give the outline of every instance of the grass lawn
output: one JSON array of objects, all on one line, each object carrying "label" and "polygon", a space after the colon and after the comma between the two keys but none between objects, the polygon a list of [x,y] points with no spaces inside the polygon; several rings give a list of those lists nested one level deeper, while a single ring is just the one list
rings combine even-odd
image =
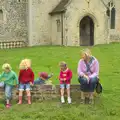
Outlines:
[{"label": "grass lawn", "polygon": [[[69,105],[65,104],[66,105],[60,105],[59,100],[53,101],[46,101],[42,103],[34,103],[30,106],[26,105],[20,105],[22,106],[15,105],[9,110],[4,109],[4,108],[1,101],[0,106],[0,120],[41,120],[84,120],[118,120],[120,119],[120,67],[119,69],[120,63],[120,44],[111,44],[107,45],[100,45],[92,47],[91,49],[94,56],[97,57],[100,63],[100,78],[104,88],[103,93],[100,97],[96,99],[96,103],[94,106],[86,105],[81,105],[73,101],[73,104]],[[0,50],[0,63],[1,67],[2,65],[5,61],[9,62],[12,66],[13,70],[17,72],[18,74],[19,69],[18,69],[20,61],[24,58],[28,58],[32,59],[32,67],[35,74],[35,78],[37,78],[38,74],[39,71],[53,72],[54,76],[52,80],[54,84],[58,84],[59,82],[57,78],[59,74],[59,68],[58,63],[63,60],[67,62],[69,67],[73,72],[73,76],[72,83],[74,84],[78,84],[77,77],[77,65],[80,58],[80,50],[84,47],[74,47],[44,46],[40,46],[38,47],[26,48],[6,50]]]}]

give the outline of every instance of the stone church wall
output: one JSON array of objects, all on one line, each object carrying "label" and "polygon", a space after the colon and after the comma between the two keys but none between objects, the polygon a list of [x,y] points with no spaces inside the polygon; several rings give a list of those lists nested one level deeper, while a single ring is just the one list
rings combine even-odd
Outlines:
[{"label": "stone church wall", "polygon": [[7,41],[25,41],[25,43],[28,39],[27,20],[27,1],[25,0],[1,0],[0,3],[0,42]]}]

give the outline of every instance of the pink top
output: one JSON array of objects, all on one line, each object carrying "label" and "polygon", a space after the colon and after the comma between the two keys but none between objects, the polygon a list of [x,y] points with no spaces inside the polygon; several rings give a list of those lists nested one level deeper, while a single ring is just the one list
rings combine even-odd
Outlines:
[{"label": "pink top", "polygon": [[[65,71],[60,71],[59,80],[60,80],[60,84],[65,84],[63,83],[67,84],[70,84],[71,83],[72,75],[72,71],[71,70],[67,68]],[[64,79],[65,79],[65,80],[64,81]]]},{"label": "pink top", "polygon": [[[77,68],[78,76],[81,76],[82,77],[85,74],[88,75],[89,78],[98,77],[99,74],[99,63],[97,59],[94,57],[94,59],[90,65],[90,71],[89,72],[87,72],[87,67],[86,67],[85,61],[82,59],[79,61],[79,63],[78,63],[78,69]],[[90,71],[92,71],[90,72]],[[91,73],[91,72],[93,72]]]}]

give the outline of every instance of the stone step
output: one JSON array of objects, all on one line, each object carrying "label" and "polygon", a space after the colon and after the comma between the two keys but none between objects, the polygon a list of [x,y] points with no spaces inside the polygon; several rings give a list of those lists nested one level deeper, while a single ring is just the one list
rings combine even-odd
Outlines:
[{"label": "stone step", "polygon": [[[57,85],[53,88],[53,86],[51,85],[36,85],[34,86],[33,86],[31,91],[32,95],[32,101],[34,101],[38,100],[38,99],[42,101],[43,100],[53,99],[61,97],[60,96],[60,87],[61,86]],[[73,100],[77,100],[76,99],[78,100],[80,97],[80,85],[78,84],[72,84],[71,87],[71,96]],[[19,92],[15,87],[12,92],[13,96],[12,94],[14,100],[18,100],[18,94]],[[3,98],[4,94],[4,89],[2,88],[0,88],[0,98]],[[24,98],[22,99],[27,99],[25,90],[24,92]],[[65,93],[66,95],[66,92]]]}]

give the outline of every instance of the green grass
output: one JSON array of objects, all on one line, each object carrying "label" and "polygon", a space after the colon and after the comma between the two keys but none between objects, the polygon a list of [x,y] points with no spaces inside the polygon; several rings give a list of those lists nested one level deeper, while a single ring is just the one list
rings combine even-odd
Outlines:
[{"label": "green grass", "polygon": [[[4,109],[4,107],[1,101],[0,106],[0,111],[1,109],[0,116],[0,120],[37,120],[41,119],[42,120],[92,120],[119,120],[120,116],[120,67],[119,69],[120,63],[120,44],[114,44],[104,45],[100,45],[92,47],[91,49],[94,56],[97,57],[100,63],[100,78],[103,85],[104,91],[103,89],[103,94],[97,98],[96,99],[96,103],[94,106],[86,105],[80,105],[79,102],[73,101],[73,105],[60,105],[59,100],[59,99],[55,101],[46,101],[42,103],[34,103],[30,106],[26,105],[20,105],[22,106],[15,105],[9,110]],[[40,71],[53,72],[54,74],[53,81],[54,85],[59,83],[58,79],[59,72],[59,68],[58,63],[63,60],[67,62],[68,63],[68,67],[73,71],[73,76],[72,83],[74,84],[78,84],[77,77],[77,65],[80,58],[80,50],[85,47],[75,47],[43,46],[38,46],[40,47],[24,48],[18,49],[4,50],[0,50],[0,63],[1,67],[2,65],[5,61],[9,62],[12,66],[13,70],[17,72],[17,74],[19,70],[18,67],[21,60],[21,59],[26,58],[30,58],[32,61],[32,67],[35,74],[35,78],[39,77],[38,76],[38,72]]]}]

